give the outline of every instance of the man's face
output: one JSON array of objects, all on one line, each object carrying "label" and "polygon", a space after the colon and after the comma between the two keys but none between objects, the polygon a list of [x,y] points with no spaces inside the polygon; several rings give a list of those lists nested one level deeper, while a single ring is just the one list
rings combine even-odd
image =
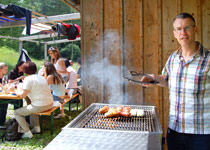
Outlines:
[{"label": "man's face", "polygon": [[189,47],[190,45],[195,43],[195,34],[197,31],[197,27],[195,27],[195,25],[193,21],[189,18],[184,18],[186,19],[176,19],[173,24],[174,30],[173,32],[175,37],[179,43],[182,47]]}]

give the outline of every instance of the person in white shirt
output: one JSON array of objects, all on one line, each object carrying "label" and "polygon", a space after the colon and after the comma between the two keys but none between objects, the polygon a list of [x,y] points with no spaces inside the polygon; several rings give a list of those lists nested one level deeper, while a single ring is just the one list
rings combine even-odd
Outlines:
[{"label": "person in white shirt", "polygon": [[[39,133],[40,131],[39,116],[37,115],[33,115],[33,113],[38,113],[52,108],[53,104],[53,98],[50,89],[46,80],[44,77],[36,74],[37,69],[36,64],[30,61],[27,62],[23,64],[23,72],[27,75],[24,80],[23,83],[23,91],[16,91],[15,94],[21,98],[25,98],[27,97],[29,98],[31,103],[28,105],[21,108],[15,110],[14,113],[15,118],[17,121],[19,125],[18,130],[19,133],[23,133],[22,138],[30,138],[34,137],[32,133]],[[32,128],[32,130],[30,130],[26,122],[25,117],[26,116],[27,116],[30,115],[30,125]]]}]

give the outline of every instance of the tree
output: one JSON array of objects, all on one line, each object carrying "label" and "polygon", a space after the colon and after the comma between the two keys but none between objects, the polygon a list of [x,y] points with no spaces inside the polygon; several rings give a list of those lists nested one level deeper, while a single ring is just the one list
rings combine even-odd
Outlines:
[{"label": "tree", "polygon": [[70,43],[71,44],[66,45],[65,47],[60,49],[61,56],[70,60],[76,61],[78,57],[79,58],[81,54],[80,51],[80,49],[78,45]]}]

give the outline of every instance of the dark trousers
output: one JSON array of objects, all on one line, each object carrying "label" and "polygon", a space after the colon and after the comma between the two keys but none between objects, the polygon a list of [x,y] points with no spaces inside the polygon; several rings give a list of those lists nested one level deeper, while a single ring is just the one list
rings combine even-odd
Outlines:
[{"label": "dark trousers", "polygon": [[3,126],[6,120],[6,116],[7,112],[8,104],[9,103],[14,105],[14,109],[17,109],[23,106],[23,101],[21,100],[4,100],[4,103],[2,104],[0,104],[0,126]]},{"label": "dark trousers", "polygon": [[0,104],[0,126],[3,126],[6,120],[7,109],[8,107],[8,103],[3,103],[5,104]]},{"label": "dark trousers", "polygon": [[168,128],[167,135],[167,140],[168,150],[210,150],[210,134],[203,135],[199,134],[189,134],[179,133],[175,131]]}]

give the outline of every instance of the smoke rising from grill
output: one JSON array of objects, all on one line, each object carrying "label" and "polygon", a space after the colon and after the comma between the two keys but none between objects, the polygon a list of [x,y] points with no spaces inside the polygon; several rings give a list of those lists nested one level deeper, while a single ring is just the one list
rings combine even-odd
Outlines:
[{"label": "smoke rising from grill", "polygon": [[[119,51],[119,47],[116,47],[116,42],[119,42],[119,35],[115,32],[106,32],[105,35],[103,42],[98,46],[97,44],[97,47],[104,48],[105,45],[105,50],[103,55],[101,50],[99,54],[98,51],[94,49],[91,50],[91,54],[87,64],[91,64],[85,67],[88,67],[88,72],[85,74],[92,79],[93,79],[93,83],[87,87],[92,89],[90,90],[93,91],[97,94],[103,95],[105,93],[104,97],[108,97],[108,102],[111,103],[116,104],[123,103],[123,95],[122,90],[123,84],[121,76],[122,75],[122,71],[120,67],[116,65],[112,64],[115,63],[110,61],[111,59],[115,61],[113,58],[116,58],[112,55],[117,53],[116,52],[117,48]],[[98,87],[101,83],[102,87]],[[102,91],[101,88],[105,88]],[[88,77],[87,79],[84,80],[88,80]],[[120,60],[115,60],[118,61]]]},{"label": "smoke rising from grill", "polygon": [[[98,82],[103,85],[103,87],[108,95],[109,99],[109,103],[122,103],[122,97],[119,97],[119,95],[123,95],[119,93],[120,87],[122,87],[122,80],[119,76],[120,71],[119,67],[112,64],[111,64],[107,58],[104,58],[103,60],[93,63],[89,68],[90,72],[88,72],[89,76],[93,78],[94,80],[94,82],[90,88],[97,94],[98,92],[102,92],[98,89],[100,87],[95,86],[94,83],[96,83],[97,85]],[[102,66],[103,67],[104,65],[105,69],[103,70]]]}]

